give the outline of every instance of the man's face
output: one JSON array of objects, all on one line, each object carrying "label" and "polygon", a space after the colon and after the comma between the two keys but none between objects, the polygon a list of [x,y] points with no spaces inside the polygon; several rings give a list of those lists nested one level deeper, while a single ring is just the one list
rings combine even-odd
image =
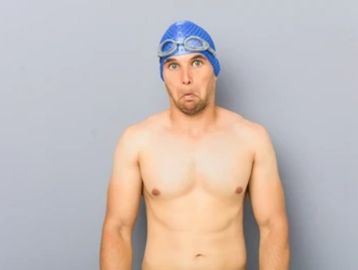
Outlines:
[{"label": "man's face", "polygon": [[174,56],[167,59],[163,66],[163,78],[168,93],[174,105],[182,112],[188,115],[194,115],[206,108],[210,98],[214,98],[215,94],[216,78],[211,64],[206,57],[198,53],[189,54]]}]

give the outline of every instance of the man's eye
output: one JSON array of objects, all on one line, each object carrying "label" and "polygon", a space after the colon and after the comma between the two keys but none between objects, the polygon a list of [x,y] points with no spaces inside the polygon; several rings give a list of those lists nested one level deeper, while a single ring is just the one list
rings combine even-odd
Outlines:
[{"label": "man's eye", "polygon": [[168,65],[168,68],[172,70],[177,68],[178,65],[176,63],[172,63]]},{"label": "man's eye", "polygon": [[202,61],[200,60],[194,60],[193,62],[193,66],[196,67],[198,67],[202,65]]}]

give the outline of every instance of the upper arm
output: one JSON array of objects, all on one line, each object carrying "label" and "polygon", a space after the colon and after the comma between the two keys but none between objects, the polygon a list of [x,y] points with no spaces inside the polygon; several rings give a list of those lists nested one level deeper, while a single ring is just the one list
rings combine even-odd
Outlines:
[{"label": "upper arm", "polygon": [[141,197],[142,182],[139,169],[138,158],[138,146],[135,138],[136,134],[135,127],[131,126],[125,129],[119,138],[116,145],[113,156],[113,167],[111,176],[109,182],[107,193],[107,207],[106,211],[105,224],[114,226],[120,228],[128,228],[132,230],[136,219]]},{"label": "upper arm", "polygon": [[284,198],[284,194],[279,174],[275,151],[268,132],[263,126],[257,124],[254,138],[255,152],[254,163],[249,183],[249,194],[254,216],[260,228],[264,228],[274,223],[286,225],[287,221]]}]

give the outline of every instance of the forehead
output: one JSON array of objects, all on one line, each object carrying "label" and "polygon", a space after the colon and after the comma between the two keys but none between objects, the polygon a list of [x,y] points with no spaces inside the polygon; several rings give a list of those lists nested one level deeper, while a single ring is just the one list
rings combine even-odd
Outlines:
[{"label": "forehead", "polygon": [[203,54],[197,53],[188,53],[190,54],[185,54],[172,56],[168,57],[165,61],[165,63],[174,61],[179,62],[183,62],[190,61],[194,59],[200,59],[207,60],[207,59]]}]

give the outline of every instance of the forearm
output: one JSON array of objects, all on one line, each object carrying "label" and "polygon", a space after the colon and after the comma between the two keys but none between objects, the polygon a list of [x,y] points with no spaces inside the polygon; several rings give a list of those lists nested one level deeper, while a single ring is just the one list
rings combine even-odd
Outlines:
[{"label": "forearm", "polygon": [[269,227],[260,229],[260,236],[259,259],[259,270],[288,270],[289,268],[290,252],[288,230],[287,225],[277,225]]},{"label": "forearm", "polygon": [[100,270],[131,270],[132,264],[132,253],[131,232],[127,230],[120,230],[110,226],[104,226],[103,228],[101,244],[100,255]]}]

